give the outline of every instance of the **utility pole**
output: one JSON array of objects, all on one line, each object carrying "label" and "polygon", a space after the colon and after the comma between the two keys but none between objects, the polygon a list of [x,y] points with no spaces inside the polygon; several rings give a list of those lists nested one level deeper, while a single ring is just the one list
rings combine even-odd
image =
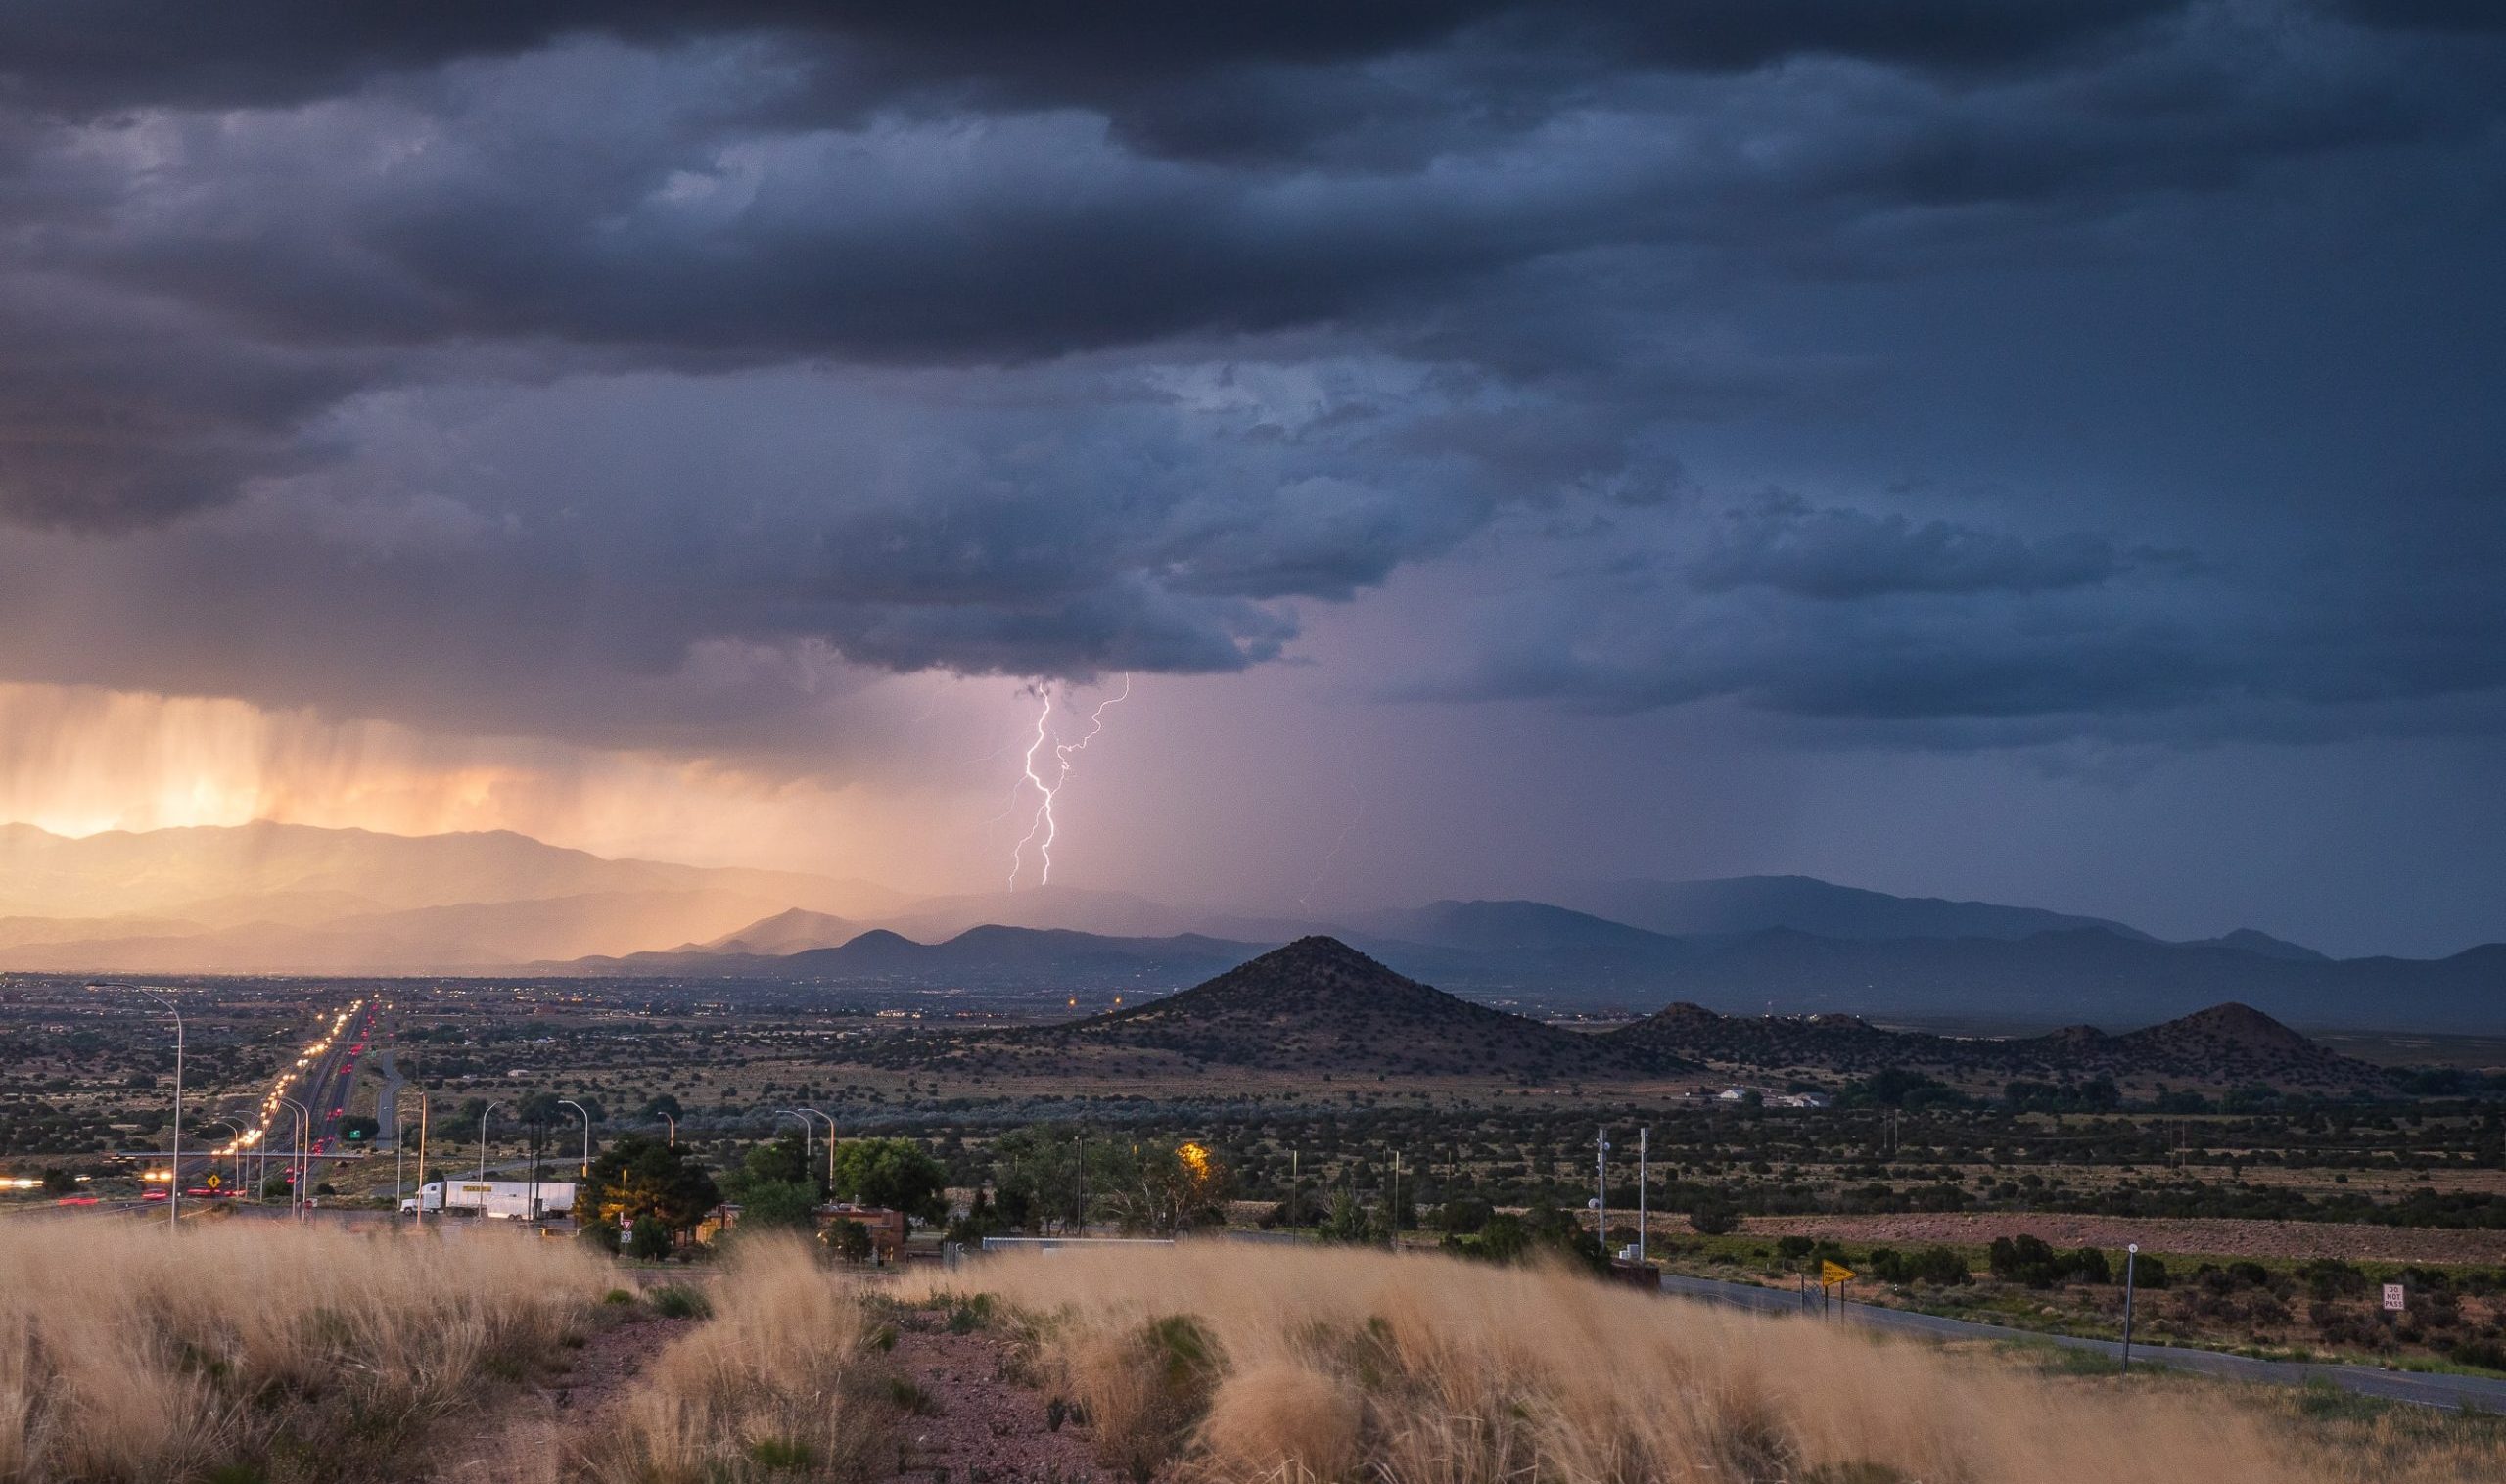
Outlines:
[{"label": "utility pole", "polygon": [[1402,1155],[1397,1149],[1393,1154],[1389,1183],[1386,1213],[1390,1249],[1396,1253],[1399,1249],[1400,1211],[1399,1196],[1400,1177],[1402,1169]]},{"label": "utility pole", "polygon": [[418,1180],[420,1190],[417,1213],[417,1224],[422,1231],[425,1212],[423,1190],[426,1183],[428,1110],[431,1099],[421,1085],[418,1090],[420,1093],[421,1128],[418,1160]]},{"label": "utility pole", "polygon": [[1649,1207],[1647,1187],[1649,1143],[1649,1127],[1640,1128],[1640,1172],[1638,1191],[1640,1209],[1638,1254],[1638,1263],[1643,1264],[1647,1261],[1647,1242],[1649,1220]]},{"label": "utility pole", "polygon": [[1606,1223],[1606,1156],[1610,1146],[1606,1137],[1606,1129],[1597,1130],[1596,1147],[1597,1151],[1597,1197],[1594,1203],[1597,1214],[1597,1233],[1606,1261],[1609,1254],[1608,1234]]}]

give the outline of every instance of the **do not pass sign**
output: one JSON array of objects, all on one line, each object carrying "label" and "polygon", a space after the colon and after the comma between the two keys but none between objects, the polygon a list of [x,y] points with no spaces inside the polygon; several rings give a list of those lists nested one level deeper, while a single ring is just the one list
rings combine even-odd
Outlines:
[{"label": "do not pass sign", "polygon": [[2382,1286],[2382,1306],[2384,1310],[2397,1312],[2405,1309],[2405,1286],[2400,1283],[2387,1283]]}]

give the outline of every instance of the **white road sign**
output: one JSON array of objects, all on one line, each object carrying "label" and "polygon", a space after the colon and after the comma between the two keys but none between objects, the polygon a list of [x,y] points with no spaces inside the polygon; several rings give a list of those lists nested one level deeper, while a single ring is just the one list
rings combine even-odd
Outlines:
[{"label": "white road sign", "polygon": [[2405,1307],[2405,1289],[2402,1283],[2387,1283],[2382,1285],[2383,1291],[2382,1308],[2387,1311],[2402,1311]]}]

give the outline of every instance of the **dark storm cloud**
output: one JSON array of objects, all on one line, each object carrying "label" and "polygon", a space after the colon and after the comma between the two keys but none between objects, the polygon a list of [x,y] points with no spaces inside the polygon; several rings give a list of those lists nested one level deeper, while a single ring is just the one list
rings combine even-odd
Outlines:
[{"label": "dark storm cloud", "polygon": [[1756,584],[1810,598],[1856,599],[1890,593],[2027,592],[2097,584],[2117,574],[2125,559],[2107,538],[2073,533],[2033,541],[1941,520],[1914,523],[1901,514],[1879,516],[1848,508],[1816,508],[1799,496],[1773,492],[1727,512],[1693,567],[1692,584],[1708,593]]},{"label": "dark storm cloud", "polygon": [[[0,9],[0,512],[43,533],[0,539],[20,672],[247,694],[467,724],[635,739],[766,713],[830,665],[1039,674],[1236,670],[1290,654],[1305,600],[1347,600],[1419,564],[1590,538],[1626,582],[1538,597],[1457,690],[1637,709],[1719,698],[1810,718],[2146,717],[2253,696],[2320,707],[2425,698],[2490,681],[2462,646],[2491,615],[2477,584],[2401,584],[2416,548],[2338,543],[2311,603],[2288,597],[2293,555],[2196,561],[2218,529],[2148,533],[2103,509],[1896,509],[1864,497],[1730,502],[1702,490],[1793,483],[1775,471],[1701,483],[1687,443],[1747,425],[1772,462],[1799,427],[1849,423],[1885,395],[1886,363],[1934,340],[1997,333],[2030,369],[2071,353],[1979,322],[1912,321],[1851,351],[1822,343],[1813,299],[1880,319],[1922,286],[2057,268],[2095,283],[2184,253],[2173,210],[2270,260],[2274,211],[2309,221],[2349,209],[2329,172],[2372,157],[2387,176],[2474,181],[2496,163],[2495,58],[2429,38],[2458,21],[2441,6],[1959,0],[1492,4],[908,8],[901,5],[29,5]],[[2226,379],[2204,388],[2230,440],[2260,437]],[[145,591],[107,615],[73,592],[115,581]],[[2172,310],[2154,304],[2122,316],[2162,346]],[[371,660],[416,632],[430,651],[380,672]],[[2424,537],[2478,550],[2457,511]]]},{"label": "dark storm cloud", "polygon": [[343,6],[318,0],[246,0],[211,8],[164,0],[25,0],[0,13],[0,70],[20,97],[71,113],[150,106],[219,107],[287,105],[345,92],[378,76],[532,49],[564,37],[595,33],[639,43],[668,43],[695,36],[766,32],[793,42],[818,38],[876,59],[879,70],[921,81],[1011,83],[1022,96],[1100,103],[1166,80],[1269,65],[1317,66],[1433,46],[1474,26],[1493,26],[1509,45],[1555,48],[1563,40],[1601,46],[1622,57],[1679,66],[1736,70],[1812,51],[1962,68],[2024,62],[2180,7],[2183,0],[1908,0],[1879,8],[1843,0],[1706,0],[1675,6],[1568,0],[1382,0],[1357,5],[1309,0],[1212,9],[1132,0],[1043,6],[999,0],[951,5],[738,0],[692,5],[647,0],[461,0],[426,5]]}]

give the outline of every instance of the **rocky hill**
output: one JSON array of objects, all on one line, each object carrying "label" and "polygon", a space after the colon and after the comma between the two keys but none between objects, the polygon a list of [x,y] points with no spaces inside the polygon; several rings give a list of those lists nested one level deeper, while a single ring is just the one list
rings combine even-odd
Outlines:
[{"label": "rocky hill", "polygon": [[1550,1079],[1604,1076],[1617,1069],[1617,1053],[1602,1040],[1483,1006],[1404,977],[1335,939],[1317,936],[1298,940],[1181,994],[1026,1036],[1033,1043],[1165,1051],[1201,1063],[1297,1071],[1519,1077]]}]

